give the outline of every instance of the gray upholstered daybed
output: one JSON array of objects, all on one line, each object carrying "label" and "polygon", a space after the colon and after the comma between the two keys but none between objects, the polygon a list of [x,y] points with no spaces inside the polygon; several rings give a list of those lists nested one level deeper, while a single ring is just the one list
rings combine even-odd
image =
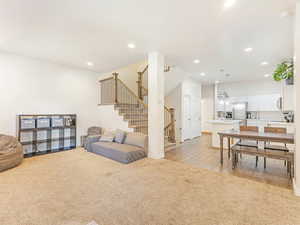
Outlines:
[{"label": "gray upholstered daybed", "polygon": [[89,136],[87,139],[87,143],[86,147],[88,152],[95,153],[119,162],[127,164],[143,158],[147,156],[148,141],[148,137],[144,134],[132,132],[125,132],[117,129],[116,133],[105,133],[100,136]]}]

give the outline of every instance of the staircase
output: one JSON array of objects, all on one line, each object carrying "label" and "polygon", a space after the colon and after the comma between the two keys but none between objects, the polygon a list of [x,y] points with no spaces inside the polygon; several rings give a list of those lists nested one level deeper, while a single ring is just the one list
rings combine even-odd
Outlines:
[{"label": "staircase", "polygon": [[128,122],[129,128],[133,128],[135,132],[140,132],[146,134],[148,133],[148,113],[147,108],[141,107],[141,105],[139,104],[118,103],[117,103],[114,107],[118,111],[120,116],[123,116],[123,119]]},{"label": "staircase", "polygon": [[[118,74],[114,73],[112,77],[105,79],[100,81],[100,93],[101,105],[114,105],[114,109],[118,111],[119,115],[123,117],[124,121],[127,121],[129,128],[131,128],[136,132],[148,134],[148,106],[144,100],[147,99],[148,93],[147,89],[143,87],[144,91],[138,94],[143,94],[143,97],[137,95],[122,81],[118,78]],[[165,123],[165,147],[169,148],[176,145],[175,136],[175,129],[174,110],[166,107],[164,111]]]}]

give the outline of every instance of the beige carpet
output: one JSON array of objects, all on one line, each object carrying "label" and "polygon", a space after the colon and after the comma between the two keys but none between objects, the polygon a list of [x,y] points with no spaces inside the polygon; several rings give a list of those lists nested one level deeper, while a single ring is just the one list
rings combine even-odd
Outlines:
[{"label": "beige carpet", "polygon": [[206,225],[300,225],[300,199],[293,196],[292,191],[224,174],[220,174],[202,169],[194,168],[184,164],[166,160],[155,160],[145,159],[129,165],[123,165],[100,156],[85,152],[80,150],[76,150],[37,157],[24,160],[23,164],[17,168],[0,173],[0,225],[85,225],[93,221],[100,225],[165,225],[172,224],[185,225],[189,224]]}]

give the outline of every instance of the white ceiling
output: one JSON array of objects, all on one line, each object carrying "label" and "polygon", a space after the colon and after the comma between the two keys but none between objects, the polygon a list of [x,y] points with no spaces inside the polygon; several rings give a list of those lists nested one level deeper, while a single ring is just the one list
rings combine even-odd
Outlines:
[{"label": "white ceiling", "polygon": [[[283,11],[288,11],[292,15],[295,8],[295,0],[236,0],[236,4],[225,10],[223,6],[224,0],[150,0],[25,0],[0,0],[0,49],[6,51],[87,69],[86,61],[92,61],[95,65],[90,69],[100,73],[109,71],[145,59],[148,51],[156,50],[163,52],[169,64],[178,66],[195,77],[209,81],[231,81],[261,79],[272,79],[262,76],[267,73],[272,73],[275,65],[283,59],[293,57],[293,15],[284,17],[280,16]],[[126,47],[129,42],[136,43],[136,49],[130,49]],[[252,47],[254,52],[246,53],[242,50],[247,47]],[[267,61],[271,64],[263,67],[259,65],[263,61]],[[192,63],[195,58],[200,60],[199,64]],[[206,72],[206,77],[200,77],[200,72]],[[232,74],[229,78],[225,78],[226,73]],[[222,67],[226,72],[219,72]]]}]

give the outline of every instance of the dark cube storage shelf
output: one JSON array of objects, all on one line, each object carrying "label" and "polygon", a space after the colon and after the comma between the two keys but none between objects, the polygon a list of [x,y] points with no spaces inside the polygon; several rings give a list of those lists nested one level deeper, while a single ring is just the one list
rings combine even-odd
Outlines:
[{"label": "dark cube storage shelf", "polygon": [[18,115],[18,139],[23,146],[24,152],[24,157],[29,157],[42,154],[57,152],[76,148],[76,130],[77,118],[75,114],[38,114],[36,115]]}]

